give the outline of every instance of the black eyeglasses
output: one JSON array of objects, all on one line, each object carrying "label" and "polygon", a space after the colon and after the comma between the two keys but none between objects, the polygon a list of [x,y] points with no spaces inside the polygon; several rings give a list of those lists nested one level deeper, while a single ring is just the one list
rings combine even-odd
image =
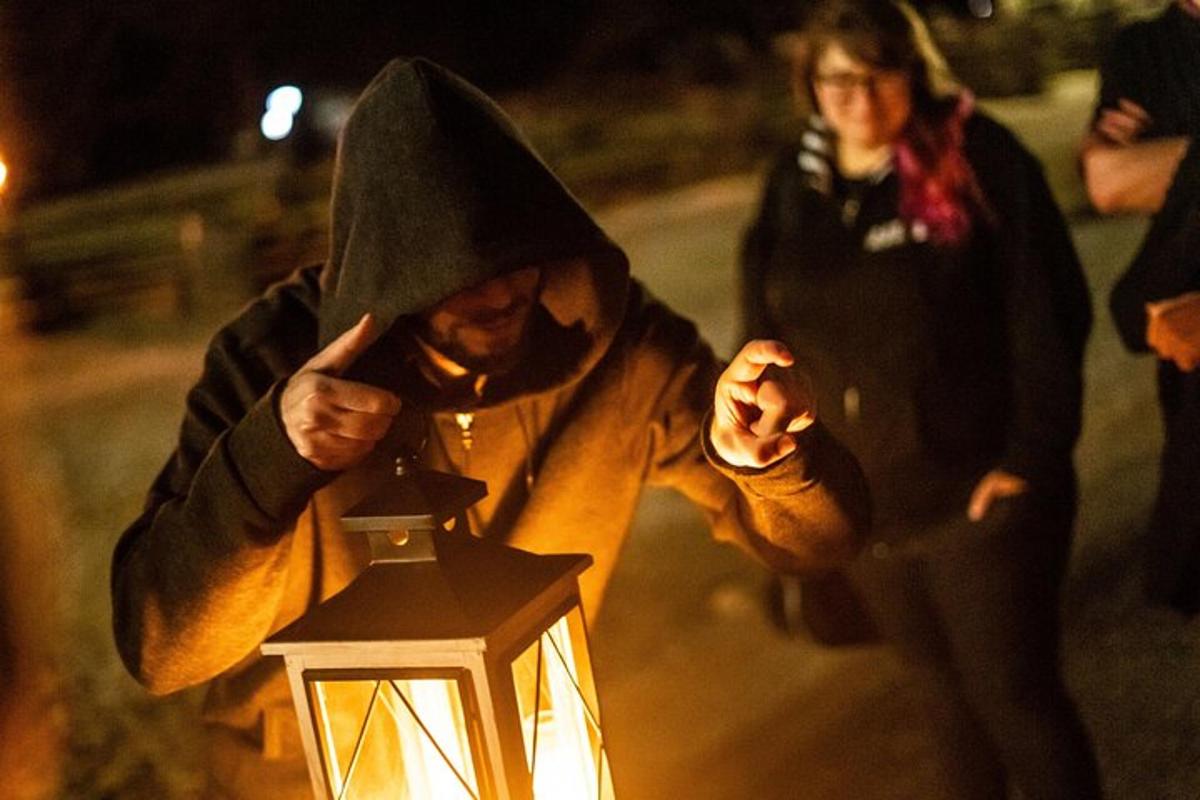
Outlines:
[{"label": "black eyeglasses", "polygon": [[838,99],[847,99],[858,90],[866,91],[875,96],[893,93],[907,86],[908,81],[906,73],[899,70],[879,70],[864,73],[852,72],[834,72],[814,75],[814,82],[818,87],[828,92]]}]

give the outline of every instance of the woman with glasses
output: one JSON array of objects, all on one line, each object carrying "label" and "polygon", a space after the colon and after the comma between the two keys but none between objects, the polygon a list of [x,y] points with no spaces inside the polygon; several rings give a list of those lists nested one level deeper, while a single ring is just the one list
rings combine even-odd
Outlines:
[{"label": "woman with glasses", "polygon": [[747,233],[743,253],[743,312],[749,334],[787,340],[812,379],[821,417],[858,456],[869,478],[875,506],[875,538],[849,576],[881,632],[916,670],[945,768],[947,797],[1004,799],[1012,786],[1030,800],[1099,798],[1098,776],[1087,737],[1059,675],[1057,593],[1067,560],[1077,494],[1071,454],[1080,429],[1081,359],[1091,318],[1087,289],[1065,225],[1035,160],[1007,130],[975,109],[970,95],[953,84],[918,18],[908,8],[886,0],[833,0],[815,9],[793,63],[795,96],[805,115],[798,145],[782,154],[770,174],[758,216]]}]

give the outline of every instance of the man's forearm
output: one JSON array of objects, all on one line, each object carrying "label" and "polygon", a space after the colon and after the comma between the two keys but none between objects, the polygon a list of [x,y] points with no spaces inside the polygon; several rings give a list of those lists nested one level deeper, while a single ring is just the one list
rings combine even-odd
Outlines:
[{"label": "man's forearm", "polygon": [[731,467],[716,453],[708,436],[702,439],[708,463],[731,479],[739,487],[735,507],[723,510],[728,518],[716,524],[733,524],[741,531],[737,539],[748,544],[752,552],[769,567],[782,572],[815,573],[846,565],[863,543],[870,525],[870,504],[865,480],[856,459],[819,422],[798,435],[799,446],[795,455],[764,470]]},{"label": "man's forearm", "polygon": [[1095,208],[1102,213],[1155,213],[1161,208],[1179,165],[1190,143],[1190,138],[1181,136],[1149,140],[1125,146],[1115,145],[1093,136],[1084,146],[1081,156],[1084,178],[1090,200]]},{"label": "man's forearm", "polygon": [[126,531],[115,550],[112,569],[112,599],[116,645],[130,673],[154,693],[165,694],[208,680],[249,655],[270,631],[282,601],[291,551],[290,531],[309,497],[334,476],[312,466],[294,451],[274,413],[275,389],[265,397],[236,425],[217,437],[185,489],[154,493],[143,516]]}]

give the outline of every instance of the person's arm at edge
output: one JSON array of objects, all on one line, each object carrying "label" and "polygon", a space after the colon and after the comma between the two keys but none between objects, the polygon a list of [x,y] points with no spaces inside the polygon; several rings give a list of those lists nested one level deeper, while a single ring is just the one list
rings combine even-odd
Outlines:
[{"label": "person's arm at edge", "polygon": [[1179,165],[1191,142],[1190,137],[1180,136],[1151,139],[1126,145],[1116,144],[1093,132],[1088,132],[1080,149],[1080,163],[1089,200],[1097,211],[1104,214],[1131,213],[1154,214],[1161,209]]},{"label": "person's arm at edge", "polygon": [[1200,247],[1200,228],[1194,218],[1195,211],[1200,208],[1200,143],[1193,143],[1182,161],[1161,213],[1157,215],[1136,256],[1114,287],[1109,298],[1109,306],[1116,326],[1126,347],[1133,352],[1150,352],[1146,339],[1147,325],[1146,304],[1173,298],[1193,288],[1194,262]]},{"label": "person's arm at edge", "polygon": [[1145,61],[1155,42],[1146,23],[1137,23],[1119,31],[1101,66],[1099,99],[1096,111],[1080,144],[1079,167],[1089,199],[1095,209],[1104,214],[1130,213],[1153,214],[1161,208],[1179,162],[1189,144],[1185,136],[1163,136],[1156,131],[1152,105],[1149,101]]}]

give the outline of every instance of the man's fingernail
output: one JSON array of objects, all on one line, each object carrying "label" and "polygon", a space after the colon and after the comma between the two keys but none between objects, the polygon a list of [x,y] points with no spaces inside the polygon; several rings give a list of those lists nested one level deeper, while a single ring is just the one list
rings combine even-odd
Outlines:
[{"label": "man's fingernail", "polygon": [[787,428],[787,433],[796,433],[804,430],[811,426],[815,420],[814,416],[810,413],[806,413],[792,419]]}]

